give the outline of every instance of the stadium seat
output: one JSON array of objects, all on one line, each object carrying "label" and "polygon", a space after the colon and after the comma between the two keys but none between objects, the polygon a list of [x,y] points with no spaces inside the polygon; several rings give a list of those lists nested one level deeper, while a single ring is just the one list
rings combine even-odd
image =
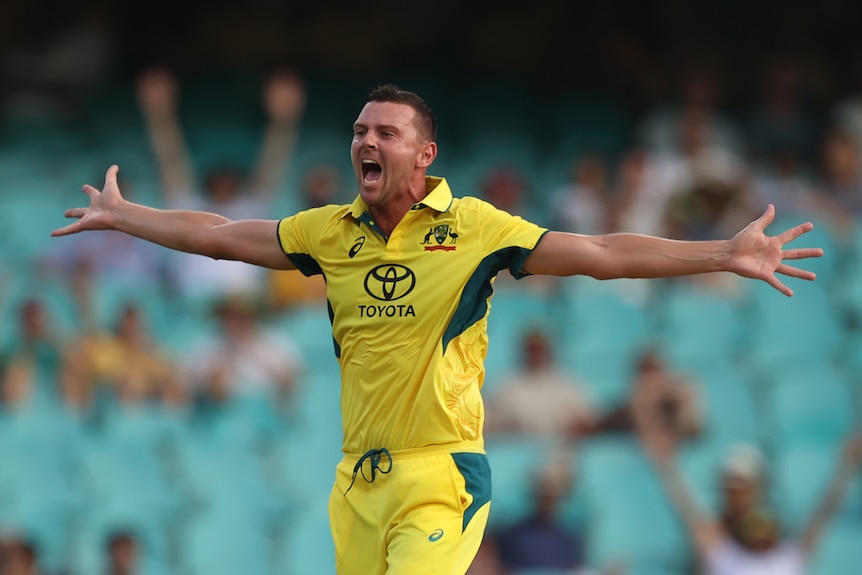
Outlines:
[{"label": "stadium seat", "polygon": [[743,309],[741,304],[727,297],[691,286],[680,286],[663,295],[660,302],[659,337],[663,351],[672,362],[692,356],[699,358],[714,356],[725,360],[735,356],[745,344],[745,318]]},{"label": "stadium seat", "polygon": [[38,546],[42,566],[49,572],[53,572],[61,567],[69,557],[72,534],[75,527],[81,502],[74,480],[67,474],[67,470],[48,460],[49,454],[25,450],[4,450],[0,455],[0,507],[0,532],[21,532]]},{"label": "stadium seat", "polygon": [[816,282],[810,283],[799,280],[795,282],[790,278],[787,282],[795,291],[794,297],[788,299],[763,282],[750,287],[751,298],[747,355],[754,366],[766,371],[772,366],[785,361],[798,361],[802,359],[830,359],[840,357],[843,346],[843,327],[834,301],[828,289]]},{"label": "stadium seat", "polygon": [[847,386],[841,381],[822,379],[815,386],[808,382],[783,382],[775,384],[765,391],[763,407],[768,433],[767,440],[778,449],[794,444],[811,443],[827,447],[841,443],[854,427],[854,405],[852,396]]},{"label": "stadium seat", "polygon": [[82,480],[85,488],[88,509],[98,512],[102,510],[122,510],[123,513],[157,521],[167,521],[181,509],[181,497],[168,480],[166,463],[155,450],[145,443],[138,443],[131,441],[114,441],[107,438],[89,441],[83,452]]},{"label": "stadium seat", "polygon": [[[829,483],[836,470],[841,454],[842,445],[827,446],[816,444],[792,444],[779,447],[776,451],[771,475],[777,505],[786,526],[794,533],[800,533],[813,514],[815,509],[822,499]],[[858,522],[862,516],[862,494],[858,480],[846,493],[833,520],[839,522],[845,519]]]},{"label": "stadium seat", "polygon": [[117,532],[132,533],[139,546],[141,569],[141,575],[168,575],[173,573],[173,559],[176,552],[174,540],[177,535],[176,523],[158,520],[155,516],[148,517],[143,514],[118,508],[110,509],[104,508],[87,513],[76,526],[72,539],[74,543],[67,565],[73,575],[88,575],[105,571],[106,547],[110,536]]},{"label": "stadium seat", "polygon": [[285,524],[275,540],[275,568],[270,572],[276,575],[301,575],[313,573],[335,573],[334,549],[331,535],[327,505],[328,498],[311,500],[309,505],[295,512]]},{"label": "stadium seat", "polygon": [[689,551],[682,527],[637,440],[629,437],[597,438],[584,445],[578,463],[579,474],[578,483],[586,502],[586,517],[590,531],[587,550],[588,564],[602,566],[620,563],[639,569],[681,569],[689,559]]},{"label": "stadium seat", "polygon": [[173,479],[173,489],[182,493],[184,514],[191,524],[204,523],[211,518],[226,518],[249,525],[255,525],[264,532],[271,527],[284,511],[284,504],[279,498],[266,474],[262,452],[250,450],[242,446],[203,441],[189,441],[182,444],[179,455],[178,476]]},{"label": "stadium seat", "polygon": [[488,525],[493,528],[509,524],[524,517],[531,511],[534,498],[532,488],[536,473],[545,465],[549,463],[558,446],[556,442],[550,439],[529,437],[520,435],[505,435],[486,439],[486,450],[492,477],[492,502]]},{"label": "stadium seat", "polygon": [[[66,206],[55,190],[58,184],[49,178],[30,175],[25,178],[5,182],[9,189],[16,192],[0,194],[0,239],[0,261],[4,261],[18,268],[26,267],[35,261],[49,249],[52,241],[57,242],[49,235],[52,229],[64,226],[68,223],[63,216]],[[37,174],[44,170],[44,166],[33,170],[32,174]]]},{"label": "stadium seat", "polygon": [[651,329],[650,319],[639,303],[628,298],[610,285],[605,290],[600,286],[588,290],[578,288],[590,282],[583,280],[577,285],[569,286],[568,298],[560,311],[565,329],[572,331],[566,338],[571,344],[587,353],[598,352],[617,351],[621,353],[633,353],[649,341]]},{"label": "stadium seat", "polygon": [[343,437],[340,413],[340,397],[339,382],[337,378],[315,376],[306,379],[296,399],[297,404],[290,421],[286,422],[282,432],[274,443],[268,458],[268,469],[275,489],[288,507],[292,508],[299,504],[317,499],[327,499],[331,491],[335,476],[335,468],[342,456],[341,450]]},{"label": "stadium seat", "polygon": [[835,522],[828,527],[814,553],[807,572],[810,575],[842,575],[856,572],[862,564],[862,547],[859,543],[862,539],[862,520],[858,519],[852,522]]},{"label": "stadium seat", "polygon": [[[491,302],[491,309],[488,319],[488,350],[485,361],[486,374],[484,388],[486,392],[492,389],[510,373],[522,366],[522,340],[526,332],[535,327],[548,334],[554,335],[558,330],[552,305],[544,295],[537,293],[523,285],[507,285],[496,290]],[[554,353],[560,359],[564,354],[564,350],[558,348]]]},{"label": "stadium seat", "polygon": [[275,332],[283,334],[295,342],[302,355],[301,359],[305,363],[308,375],[323,374],[333,374],[338,375],[340,369],[335,353],[335,344],[332,332],[332,327],[326,307],[322,306],[310,305],[312,306],[299,306],[290,310],[278,317],[271,327]]},{"label": "stadium seat", "polygon": [[739,378],[724,378],[714,374],[715,380],[705,378],[694,384],[698,395],[698,403],[704,418],[704,436],[710,441],[725,445],[736,442],[759,442],[764,432],[759,414],[759,404],[746,380]]},{"label": "stadium seat", "polygon": [[214,573],[241,573],[245,575],[270,575],[272,571],[272,552],[269,536],[254,525],[247,524],[232,516],[210,516],[204,521],[194,523],[181,538],[178,571],[181,575],[210,575]]}]

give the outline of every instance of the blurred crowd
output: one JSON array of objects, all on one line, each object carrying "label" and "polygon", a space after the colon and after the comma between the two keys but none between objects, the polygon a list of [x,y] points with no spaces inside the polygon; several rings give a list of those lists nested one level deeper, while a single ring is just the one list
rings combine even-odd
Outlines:
[{"label": "blurred crowd", "polygon": [[[800,305],[814,305],[804,291],[823,295],[834,315],[820,318],[845,347],[822,349],[808,342],[766,356],[741,348],[760,340],[720,336],[760,320],[744,317],[754,294],[746,282],[720,275],[656,282],[624,281],[609,287],[579,280],[498,279],[486,390],[486,433],[500,507],[471,574],[582,573],[694,573],[699,564],[716,567],[773,552],[789,574],[816,554],[816,542],[834,516],[862,535],[859,428],[862,347],[855,348],[862,302],[851,281],[862,274],[862,94],[847,94],[829,109],[812,109],[806,100],[807,77],[792,61],[776,61],[763,73],[761,95],[742,113],[723,107],[721,77],[702,67],[681,75],[678,96],[636,118],[610,146],[577,132],[549,141],[529,139],[541,161],[531,168],[502,151],[474,177],[456,168],[451,177],[456,195],[479,195],[503,209],[559,230],[587,234],[628,231],[693,240],[728,238],[774,203],[782,223],[813,220],[827,251],[812,287],[798,285]],[[338,450],[337,367],[331,350],[323,280],[171,252],[113,232],[93,232],[54,241],[27,262],[3,273],[0,382],[0,575],[49,575],[215,573],[212,561],[238,561],[246,574],[266,558],[269,573],[299,573],[291,529],[307,496],[325,499],[328,489],[297,490],[294,475],[320,465],[324,485],[331,470],[307,445]],[[284,204],[299,209],[352,200],[349,176],[335,162],[295,162],[313,123],[304,116],[311,103],[303,76],[281,69],[265,80],[260,99],[266,119],[251,168],[225,161],[202,166],[183,127],[181,78],[161,66],[139,73],[134,99],[158,182],[158,195],[140,198],[160,206],[202,209],[235,218],[275,218]],[[742,415],[727,403],[713,403],[722,385],[753,397],[742,406],[757,412],[757,394],[738,379],[709,381],[716,372],[740,373],[740,356],[753,361],[756,376],[770,375],[786,362],[800,373],[813,373],[807,392],[816,395],[827,366],[844,374],[838,392],[849,415],[825,414],[834,427],[805,436],[800,444],[823,453],[827,472],[804,486],[812,501],[810,517],[782,529],[788,506],[777,508],[764,483],[788,444],[776,445],[774,428],[751,418],[756,434],[732,428]],[[654,481],[657,493],[635,495],[668,508],[687,532],[667,555],[679,563],[625,552],[596,535],[615,502],[594,493],[597,486],[612,491],[621,485],[634,493]],[[727,327],[718,316],[690,316],[689,331],[672,332],[672,293],[698,293],[698,305],[730,313]],[[643,323],[626,323],[621,315],[594,315],[607,302],[636,314]],[[704,460],[681,475],[674,461],[692,454]],[[139,183],[133,177],[120,182],[126,197],[138,199]],[[526,446],[507,469],[505,449]],[[613,460],[610,477],[591,471]],[[794,326],[818,337],[815,324]],[[694,498],[684,484],[696,478]],[[481,144],[493,156],[496,141]],[[691,511],[702,504],[715,514]]]}]

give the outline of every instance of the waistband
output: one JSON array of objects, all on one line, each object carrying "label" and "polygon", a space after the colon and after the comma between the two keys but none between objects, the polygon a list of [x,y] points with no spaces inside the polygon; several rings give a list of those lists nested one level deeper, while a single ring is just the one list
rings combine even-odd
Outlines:
[{"label": "waistband", "polygon": [[[484,443],[480,441],[470,442],[461,442],[438,445],[434,445],[400,450],[386,450],[393,461],[401,459],[407,459],[432,455],[455,453],[472,453],[485,454]],[[365,456],[368,452],[362,453],[344,453],[342,460],[344,463],[355,465],[361,458]],[[384,446],[376,449],[384,449]]]}]

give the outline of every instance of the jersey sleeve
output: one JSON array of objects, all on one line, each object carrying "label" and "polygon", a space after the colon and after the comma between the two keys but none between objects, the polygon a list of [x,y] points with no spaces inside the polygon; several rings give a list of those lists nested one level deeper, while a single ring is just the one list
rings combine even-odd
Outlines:
[{"label": "jersey sleeve", "polygon": [[307,276],[317,275],[323,273],[318,263],[316,250],[320,244],[320,237],[329,220],[328,210],[318,209],[310,209],[284,218],[279,221],[277,228],[277,233],[279,244],[282,250],[300,272]]},{"label": "jersey sleeve", "polygon": [[526,260],[548,230],[541,226],[497,208],[486,202],[479,201],[477,205],[479,212],[479,220],[482,230],[482,235],[488,255],[493,254],[499,262],[499,269],[508,269],[512,276],[518,279],[529,275],[522,270]]}]

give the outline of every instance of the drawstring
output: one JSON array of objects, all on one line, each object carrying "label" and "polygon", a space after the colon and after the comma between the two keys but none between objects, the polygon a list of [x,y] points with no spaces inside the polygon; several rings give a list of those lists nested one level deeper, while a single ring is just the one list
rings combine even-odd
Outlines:
[{"label": "drawstring", "polygon": [[[371,449],[361,456],[354,467],[351,481],[349,486],[344,493],[345,497],[354,484],[358,473],[361,471],[363,477],[368,483],[372,483],[375,479],[377,470],[383,474],[388,474],[392,468],[392,458],[389,452],[385,447],[380,449]],[[366,475],[362,464],[368,459],[370,459],[370,470],[371,468],[370,478]],[[388,464],[385,470],[379,466],[383,455],[388,459]]]}]

